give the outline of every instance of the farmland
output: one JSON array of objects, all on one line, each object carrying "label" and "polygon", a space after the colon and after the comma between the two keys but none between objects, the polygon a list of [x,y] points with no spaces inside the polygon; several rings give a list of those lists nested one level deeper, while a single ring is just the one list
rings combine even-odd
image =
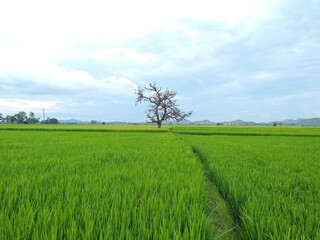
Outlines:
[{"label": "farmland", "polygon": [[183,145],[170,134],[129,133],[53,132],[25,131],[0,131],[1,154],[0,169],[1,173],[0,188],[0,239],[148,239],[152,238],[163,239],[185,238],[189,239],[205,239],[211,237],[211,222],[204,212],[206,199],[203,174],[191,151],[186,151]]},{"label": "farmland", "polygon": [[252,136],[248,137],[238,136],[207,136],[183,135],[184,139],[192,145],[195,153],[199,154],[210,172],[222,195],[229,205],[230,211],[238,225],[243,239],[320,239],[320,218],[320,181],[319,177],[320,163],[320,138],[294,137],[260,137]]},{"label": "farmland", "polygon": [[[319,231],[320,227],[320,182],[318,173],[320,169],[320,128],[209,127],[166,127],[159,130],[152,126],[92,126],[76,125],[50,126],[0,125],[0,239],[233,239],[320,239]],[[235,222],[219,229],[218,223],[222,217],[209,206],[216,200],[208,188],[216,188],[228,207],[227,212],[221,211]]]}]

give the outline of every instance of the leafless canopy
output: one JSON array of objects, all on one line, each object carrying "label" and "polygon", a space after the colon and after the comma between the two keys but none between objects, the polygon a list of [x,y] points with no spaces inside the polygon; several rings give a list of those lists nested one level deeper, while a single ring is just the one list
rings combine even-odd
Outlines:
[{"label": "leafless canopy", "polygon": [[[174,91],[171,91],[167,89],[162,89],[161,87],[157,87],[155,82],[154,84],[149,84],[149,86],[144,88],[139,87],[136,91],[137,99],[136,104],[144,102],[144,101],[149,102],[148,109],[146,110],[146,114],[151,123],[157,123],[159,129],[161,126],[163,121],[166,120],[182,121],[191,115],[192,111],[185,113],[179,109],[175,99],[173,98],[178,94]],[[148,94],[145,93],[146,90]]]}]

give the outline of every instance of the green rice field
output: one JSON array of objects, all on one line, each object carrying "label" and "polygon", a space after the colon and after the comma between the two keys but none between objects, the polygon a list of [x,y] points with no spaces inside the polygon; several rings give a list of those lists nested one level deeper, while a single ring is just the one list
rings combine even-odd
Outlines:
[{"label": "green rice field", "polygon": [[165,127],[159,130],[154,126],[128,125],[121,126],[103,125],[14,125],[1,124],[0,132],[0,239],[266,239],[320,239],[320,128],[284,127]]}]

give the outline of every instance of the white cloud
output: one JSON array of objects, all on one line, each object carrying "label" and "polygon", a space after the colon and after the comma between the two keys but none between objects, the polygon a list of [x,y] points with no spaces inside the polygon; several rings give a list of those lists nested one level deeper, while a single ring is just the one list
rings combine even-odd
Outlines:
[{"label": "white cloud", "polygon": [[[40,58],[33,58],[33,62],[28,60],[29,55],[25,55],[20,58],[14,59],[7,59],[7,60],[0,56],[0,76],[4,85],[17,84],[17,82],[12,81],[18,81],[18,84],[23,86],[23,90],[32,89],[33,92],[38,90],[38,94],[46,95],[51,93],[45,91],[56,90],[60,91],[60,94],[64,94],[67,91],[76,94],[86,92],[98,92],[108,94],[131,94],[136,87],[136,84],[124,77],[110,76],[106,76],[102,79],[98,79],[92,76],[89,72],[82,70],[78,70],[67,67],[61,67],[51,61],[47,61]],[[141,57],[140,61],[144,61]]]},{"label": "white cloud", "polygon": [[135,90],[136,88],[137,90],[137,85],[127,78],[126,77],[122,77],[111,76],[104,78],[99,84],[104,91],[110,94],[120,94],[133,95]]},{"label": "white cloud", "polygon": [[[248,96],[250,101],[243,103],[246,107],[253,102],[264,103],[256,108],[257,113],[267,105],[263,99],[267,97],[270,103],[287,105],[288,110],[295,103],[317,102],[311,98],[318,98],[318,94],[298,98],[305,92],[319,89],[317,78],[319,71],[319,35],[317,18],[318,14],[314,1],[307,4],[285,0],[227,0],[223,1],[211,0],[166,0],[160,1],[138,0],[134,1],[124,0],[113,1],[91,0],[58,0],[54,1],[32,0],[0,1],[0,89],[2,101],[2,108],[13,106],[43,106],[38,101],[54,100],[60,112],[76,113],[88,111],[94,116],[99,110],[102,114],[108,104],[108,113],[113,108],[112,103],[129,103],[132,99],[136,83],[142,84],[155,81],[162,85],[172,85],[182,90],[183,95],[193,96],[194,92],[200,93],[201,97],[193,98],[196,108],[204,108],[205,114],[210,114],[207,110],[214,101],[223,102],[221,117],[225,116],[225,109],[246,115],[246,108],[240,109],[239,97]],[[182,96],[179,100],[190,101]],[[30,99],[37,102],[27,104]],[[114,114],[119,114],[118,107]]]},{"label": "white cloud", "polygon": [[270,85],[270,83],[272,83],[276,84],[276,80],[277,81],[283,77],[284,73],[278,72],[263,71],[259,72],[254,72],[247,74],[249,75],[244,74],[241,78],[242,79],[241,81],[243,85],[244,86],[248,88],[256,87],[261,88],[262,88],[265,86]]},{"label": "white cloud", "polygon": [[19,111],[32,111],[44,109],[49,110],[58,109],[58,105],[61,103],[58,101],[38,101],[34,100],[16,99],[0,99],[0,106],[3,108],[10,109],[11,112],[12,110]]},{"label": "white cloud", "polygon": [[261,82],[266,81],[274,80],[276,78],[276,74],[275,73],[267,72],[260,72],[255,74],[254,74],[252,78],[255,81]]},{"label": "white cloud", "polygon": [[212,93],[223,94],[233,94],[237,93],[243,89],[244,87],[239,80],[234,80],[227,83],[222,84],[219,86],[218,86],[211,90],[210,91],[211,95]]},{"label": "white cloud", "polygon": [[275,100],[279,102],[286,101],[292,101],[299,102],[295,100],[312,99],[314,99],[314,103],[315,101],[316,103],[320,101],[320,91],[309,91],[311,92],[306,92],[294,94],[283,95],[275,99]]},{"label": "white cloud", "polygon": [[191,1],[184,1],[180,0],[172,1],[167,0],[159,1],[138,0],[136,1],[120,0],[116,1],[102,1],[98,0],[88,1],[81,0],[75,1],[71,0],[67,1],[58,0],[54,1],[45,1],[35,0],[25,1],[13,0],[0,3],[0,26],[2,33],[14,39],[21,44],[31,45],[38,48],[47,47],[57,47],[66,46],[76,39],[82,43],[91,44],[117,44],[129,39],[137,37],[158,29],[173,29],[177,27],[176,20],[186,18],[196,18],[221,21],[229,25],[236,25],[245,19],[258,19],[269,16],[271,6],[275,4],[275,0],[267,2],[259,0],[252,0],[236,1],[232,0],[220,1],[203,0]]},{"label": "white cloud", "polygon": [[[6,76],[10,76],[10,78],[15,79],[19,79],[20,85],[27,81],[32,82],[32,86],[26,84],[25,88],[34,88],[42,86],[64,90],[81,90],[84,86],[91,87],[92,83],[96,81],[90,74],[84,71],[80,71],[64,67],[60,67],[55,64],[46,61],[42,62],[41,59],[36,59],[33,61],[29,61],[26,59],[16,59],[16,61],[7,61],[0,62],[2,66],[0,69],[0,77],[6,79]],[[7,80],[8,84],[12,80]],[[47,94],[44,91],[43,94]]]},{"label": "white cloud", "polygon": [[[54,66],[56,61],[66,59],[79,59],[83,57],[113,64],[143,65],[153,63],[158,65],[159,70],[152,69],[151,72],[183,72],[185,69],[161,59],[156,54],[118,47],[120,44],[135,38],[160,30],[177,31],[182,30],[191,38],[199,38],[199,33],[178,21],[182,19],[199,19],[219,21],[232,26],[239,24],[248,19],[260,19],[269,15],[272,4],[265,4],[262,0],[224,1],[200,0],[196,1],[173,1],[165,0],[156,2],[145,0],[130,1],[126,0],[112,1],[95,0],[91,1],[80,0],[76,1],[70,0],[45,1],[35,0],[25,1],[13,0],[0,3],[0,69],[18,74],[28,72],[33,73],[37,71],[41,78],[50,70],[52,81],[59,81],[58,75],[62,75],[69,80],[64,81],[67,86],[74,82],[68,78],[77,74],[73,72],[65,74],[62,69]],[[186,58],[193,59],[200,49],[182,46],[171,46],[175,50],[174,55],[178,58],[182,59]],[[82,72],[79,80],[84,79],[88,82],[90,77]],[[119,75],[119,71],[110,74]],[[223,38],[227,37],[223,33]],[[83,45],[88,47],[83,49]]]},{"label": "white cloud", "polygon": [[113,47],[115,48],[99,49],[93,50],[83,49],[79,49],[77,56],[78,57],[84,56],[88,57],[92,59],[99,60],[105,62],[110,62],[114,64],[145,64],[156,60],[157,56],[155,54],[151,53],[145,53],[137,51],[137,50],[125,48],[121,48]]}]

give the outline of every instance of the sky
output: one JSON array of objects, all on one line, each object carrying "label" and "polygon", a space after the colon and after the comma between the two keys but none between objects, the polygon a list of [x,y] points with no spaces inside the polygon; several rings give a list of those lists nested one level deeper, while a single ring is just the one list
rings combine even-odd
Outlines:
[{"label": "sky", "polygon": [[179,107],[186,112],[192,109],[193,113],[189,120],[229,121],[238,119],[260,122],[290,119],[320,117],[320,0],[223,0],[160,0],[121,0],[113,1],[87,0],[54,0],[12,0],[0,2],[0,112],[4,115],[14,114],[20,111],[33,112],[40,118],[44,108],[46,116],[60,119],[70,119],[110,121],[144,122],[147,104],[135,104],[136,97],[135,90],[155,81],[158,86],[176,91]]}]

